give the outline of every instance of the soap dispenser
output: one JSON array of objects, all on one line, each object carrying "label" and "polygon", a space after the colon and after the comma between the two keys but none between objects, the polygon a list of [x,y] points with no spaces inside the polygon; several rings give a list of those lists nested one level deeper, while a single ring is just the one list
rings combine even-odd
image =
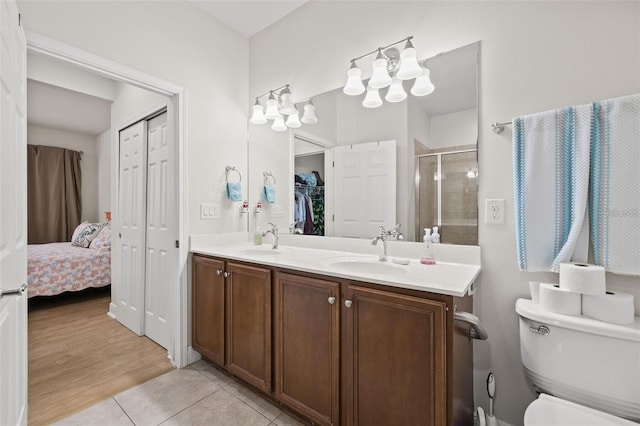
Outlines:
[{"label": "soap dispenser", "polygon": [[433,232],[431,238],[431,242],[435,244],[436,243],[440,243],[440,235],[438,232],[438,226],[434,226],[433,228]]},{"label": "soap dispenser", "polygon": [[421,264],[431,265],[436,263],[435,259],[430,249],[430,245],[432,240],[431,232],[431,228],[424,228],[424,234],[423,238],[424,248],[424,252],[420,259]]}]

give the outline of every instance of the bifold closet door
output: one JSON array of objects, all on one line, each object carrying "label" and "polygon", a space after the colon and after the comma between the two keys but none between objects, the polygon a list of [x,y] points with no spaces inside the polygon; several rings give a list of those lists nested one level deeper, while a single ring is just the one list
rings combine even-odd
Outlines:
[{"label": "bifold closet door", "polygon": [[117,320],[138,335],[144,335],[145,281],[146,207],[147,121],[141,121],[120,132],[120,147],[118,205],[118,233],[116,241],[119,247],[119,254],[120,264],[118,270],[119,275],[118,290],[115,294],[117,298]]},{"label": "bifold closet door", "polygon": [[148,120],[147,179],[146,244],[145,312],[145,334],[165,348],[169,347],[170,332],[167,322],[169,311],[168,296],[170,292],[170,283],[177,283],[177,257],[176,238],[177,234],[176,223],[176,209],[177,205],[175,176],[176,158],[173,140],[170,136],[167,124],[167,112]]}]

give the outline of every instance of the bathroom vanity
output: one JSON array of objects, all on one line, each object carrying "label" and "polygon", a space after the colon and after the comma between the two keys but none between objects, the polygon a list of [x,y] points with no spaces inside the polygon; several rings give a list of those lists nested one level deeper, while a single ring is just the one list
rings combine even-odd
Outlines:
[{"label": "bathroom vanity", "polygon": [[[441,262],[437,265],[421,265],[413,258],[408,266],[381,261],[373,254],[281,245],[276,251],[267,245],[231,244],[211,245],[195,243],[192,239],[192,345],[195,350],[230,374],[244,381],[315,424],[371,425],[378,424],[434,425],[473,424],[472,365],[472,345],[467,324],[454,321],[454,310],[472,311],[472,298],[468,291],[480,269],[479,265]],[[458,281],[456,286],[438,278],[448,274]]]}]

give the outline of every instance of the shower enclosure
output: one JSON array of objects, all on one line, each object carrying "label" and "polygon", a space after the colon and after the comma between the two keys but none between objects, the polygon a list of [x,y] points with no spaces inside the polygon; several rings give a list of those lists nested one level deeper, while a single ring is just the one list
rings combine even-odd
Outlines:
[{"label": "shower enclosure", "polygon": [[416,156],[416,218],[416,238],[419,242],[424,234],[423,229],[438,226],[442,243],[474,245],[478,245],[478,210],[477,199],[478,181],[477,148],[432,153]]}]

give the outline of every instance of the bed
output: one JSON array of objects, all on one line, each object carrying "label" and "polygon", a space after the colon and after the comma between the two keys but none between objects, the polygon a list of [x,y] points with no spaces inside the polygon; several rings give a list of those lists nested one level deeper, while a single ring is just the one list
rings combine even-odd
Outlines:
[{"label": "bed", "polygon": [[70,242],[63,242],[44,244],[28,245],[28,297],[57,295],[66,292],[73,292],[92,287],[102,287],[111,284],[111,261],[110,226],[105,226],[86,248],[74,245]]}]

